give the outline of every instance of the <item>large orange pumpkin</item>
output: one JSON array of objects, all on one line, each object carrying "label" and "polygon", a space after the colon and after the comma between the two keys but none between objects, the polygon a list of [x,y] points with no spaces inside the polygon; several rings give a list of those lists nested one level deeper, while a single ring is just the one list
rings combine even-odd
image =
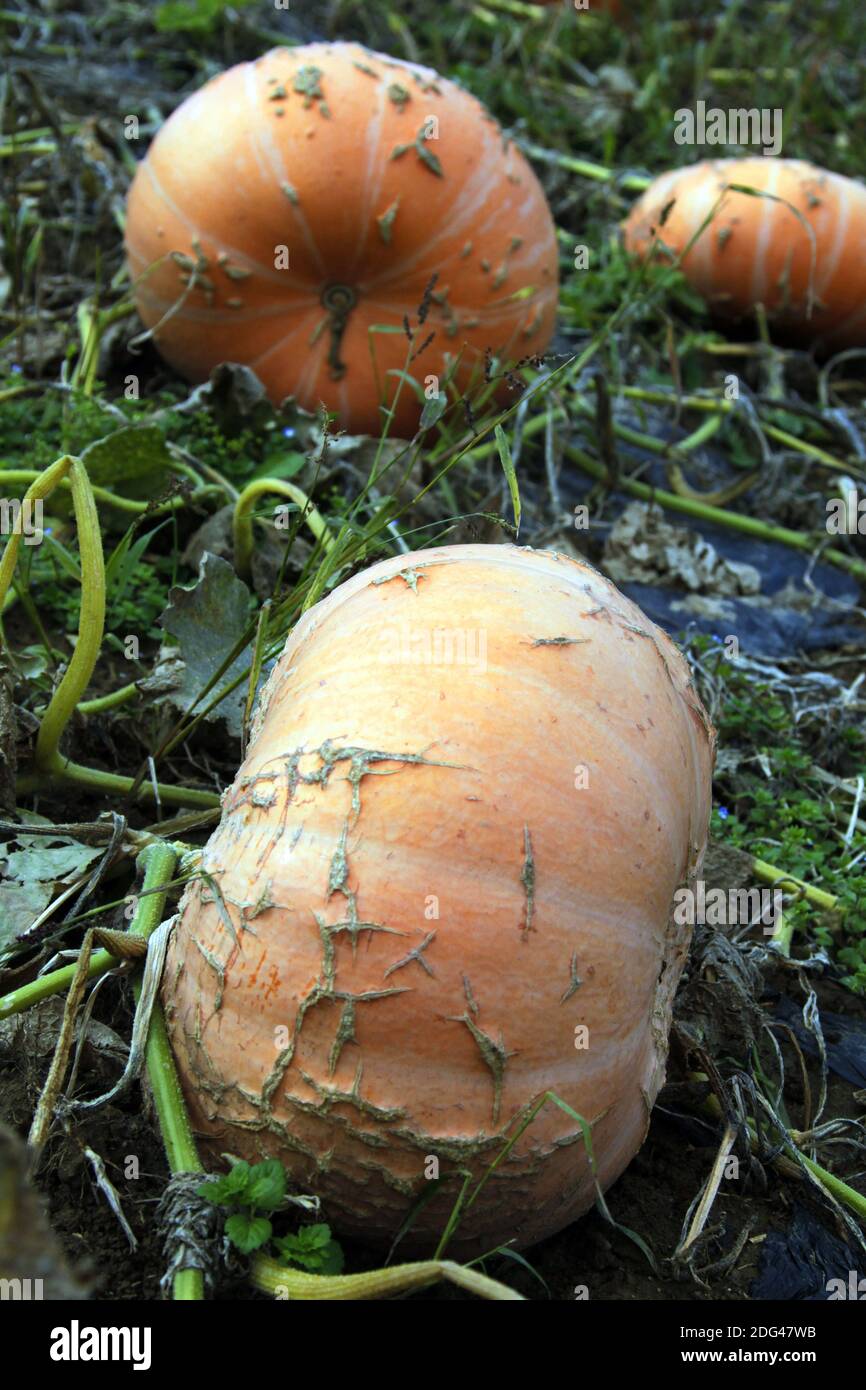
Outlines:
[{"label": "large orange pumpkin", "polygon": [[[623,228],[627,249],[645,255],[656,231],[660,245],[679,255],[721,198],[717,213],[682,261],[684,274],[715,310],[729,317],[747,316],[760,302],[778,325],[799,337],[833,349],[866,343],[866,186],[802,161],[758,156],[705,162],[658,177],[637,202]],[[745,185],[769,195],[763,198],[730,189],[731,184]],[[670,208],[663,225],[660,220],[665,206]]]},{"label": "large orange pumpkin", "polygon": [[[457,382],[464,390],[472,376],[483,384],[485,352],[513,361],[544,351],[552,334],[557,298],[557,251],[554,227],[542,189],[524,157],[475,98],[434,72],[345,42],[279,49],[221,74],[181,105],[158,133],[131,186],[125,238],[139,312],[169,363],[193,381],[204,380],[215,365],[227,359],[254,367],[274,402],[291,394],[306,408],[324,402],[349,430],[380,432],[380,400],[391,401],[404,369],[434,396],[450,361],[461,359]],[[402,386],[395,432],[410,433],[417,427],[421,406],[411,386]],[[402,326],[408,318],[414,331],[414,360]]]},{"label": "large orange pumpkin", "polygon": [[[595,570],[562,555],[508,546],[466,545],[389,558],[345,582],[299,621],[263,692],[247,757],[223,802],[222,821],[204,851],[203,874],[187,889],[167,961],[164,990],[168,1027],[193,1120],[212,1154],[280,1157],[298,1188],[319,1193],[336,1228],[377,1242],[391,1239],[437,1173],[448,1180],[419,1214],[411,1244],[428,1248],[442,1230],[466,1168],[480,1179],[532,1102],[551,1089],[590,1123],[600,1184],[611,1184],[640,1147],[664,1072],[672,998],[687,950],[689,929],[673,923],[673,892],[699,871],[708,827],[713,735],[684,661],[670,640]],[[556,1231],[587,1209],[596,1196],[580,1125],[549,1100],[467,1213],[456,1244],[466,1252],[513,1239],[523,1246]]]}]

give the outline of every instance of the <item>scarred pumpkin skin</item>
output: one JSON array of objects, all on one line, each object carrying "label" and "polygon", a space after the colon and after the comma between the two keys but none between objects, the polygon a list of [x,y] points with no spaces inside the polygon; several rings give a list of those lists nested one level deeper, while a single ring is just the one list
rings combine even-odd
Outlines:
[{"label": "scarred pumpkin skin", "polygon": [[[483,383],[486,350],[512,362],[545,351],[552,334],[559,287],[554,225],[541,186],[524,158],[477,99],[431,71],[346,42],[277,49],[219,75],[180,106],[158,133],[134,178],[128,201],[126,247],[138,311],[167,361],[191,381],[203,381],[220,361],[242,362],[255,370],[275,403],[292,394],[306,409],[324,403],[347,429],[379,434],[383,419],[378,402],[392,400],[399,380],[390,373],[409,370],[423,388],[462,353],[458,384]],[[417,428],[421,405],[408,383],[401,391],[393,433],[409,435]],[[436,335],[410,364],[404,318],[413,325],[415,352]],[[433,275],[438,277],[421,324],[418,313]],[[383,325],[398,332],[369,333]]]},{"label": "scarred pumpkin skin", "polygon": [[[629,251],[645,256],[656,229],[660,245],[680,255],[723,194],[718,212],[680,263],[689,281],[719,314],[733,318],[749,315],[760,302],[776,325],[798,340],[815,342],[816,348],[834,350],[866,343],[866,186],[801,160],[759,157],[710,161],[667,173],[656,179],[635,205],[623,226],[624,244]],[[729,189],[731,183],[755,188],[771,196],[761,198]],[[663,226],[659,224],[663,209],[673,201]]]},{"label": "scarred pumpkin skin", "polygon": [[[393,557],[348,580],[298,622],[262,694],[246,759],[224,798],[221,823],[204,850],[203,874],[187,888],[170,948],[163,985],[168,1028],[191,1116],[209,1154],[282,1159],[297,1190],[317,1192],[335,1229],[376,1243],[391,1240],[436,1171],[449,1180],[419,1214],[406,1249],[430,1253],[459,1190],[458,1168],[481,1177],[534,1101],[550,1089],[590,1123],[600,1185],[613,1183],[640,1147],[664,1073],[672,1000],[691,930],[671,920],[673,892],[698,873],[707,837],[714,735],[680,654],[668,638],[594,569],[560,554],[506,546],[465,545]],[[593,1204],[595,1193],[580,1125],[549,1100],[468,1210],[451,1249],[467,1255],[509,1240],[525,1246],[559,1230]]]}]

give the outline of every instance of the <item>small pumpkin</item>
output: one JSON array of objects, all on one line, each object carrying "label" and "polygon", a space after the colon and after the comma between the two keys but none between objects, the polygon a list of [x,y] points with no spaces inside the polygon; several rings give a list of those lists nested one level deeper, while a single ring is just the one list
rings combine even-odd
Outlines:
[{"label": "small pumpkin", "polygon": [[[457,386],[464,391],[473,378],[483,385],[486,352],[511,361],[544,352],[552,335],[559,286],[555,229],[542,189],[525,159],[477,99],[432,71],[346,42],[277,49],[217,76],[178,108],[158,133],[134,178],[128,200],[126,245],[139,313],[166,359],[191,381],[202,381],[223,360],[252,366],[275,403],[292,394],[307,409],[324,402],[346,429],[380,433],[380,400],[390,404],[405,370],[433,397],[458,358]],[[403,384],[393,433],[412,434],[422,408],[415,390]],[[408,320],[414,331],[412,351],[403,326]]]},{"label": "small pumpkin", "polygon": [[[800,340],[833,350],[866,342],[866,186],[801,160],[757,157],[702,162],[657,178],[636,203],[623,227],[626,249],[645,256],[657,234],[660,254],[681,254],[720,198],[718,211],[681,262],[686,277],[715,311],[731,319],[746,316],[760,303],[778,326]],[[761,197],[735,190],[731,185],[743,185],[768,196]]]},{"label": "small pumpkin", "polygon": [[[676,888],[697,874],[706,844],[714,735],[674,643],[593,568],[560,554],[500,545],[464,545],[390,558],[347,580],[299,621],[263,691],[246,759],[223,801],[222,821],[204,851],[203,872],[186,890],[166,965],[164,995],[168,1028],[193,1122],[211,1154],[281,1158],[298,1188],[319,1194],[335,1227],[374,1243],[391,1241],[437,1172],[444,1184],[418,1214],[410,1244],[423,1250],[441,1234],[465,1169],[479,1179],[548,1088],[590,1123],[600,1185],[607,1188],[638,1151],[664,1073],[672,999],[688,947],[689,928],[675,923],[670,909]],[[467,1254],[512,1239],[527,1245],[560,1229],[593,1204],[596,1192],[580,1123],[548,1100],[466,1213],[454,1246]]]}]

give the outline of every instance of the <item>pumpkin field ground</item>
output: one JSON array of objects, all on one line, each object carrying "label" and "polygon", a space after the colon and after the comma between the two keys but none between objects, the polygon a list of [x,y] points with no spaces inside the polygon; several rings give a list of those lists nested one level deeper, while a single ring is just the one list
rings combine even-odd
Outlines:
[{"label": "pumpkin field ground", "polygon": [[[534,1274],[504,1257],[487,1262],[489,1271],[528,1298],[574,1299],[581,1286],[591,1289],[593,1300],[697,1301],[813,1298],[833,1272],[847,1241],[842,1231],[802,1183],[782,1184],[772,1170],[756,1169],[754,1180],[734,1196],[720,1196],[714,1211],[714,1234],[697,1263],[701,1279],[663,1259],[680,1240],[683,1216],[705,1180],[716,1147],[713,1133],[695,1118],[696,1087],[690,1096],[676,1065],[661,1093],[644,1147],[609,1194],[609,1206],[617,1222],[638,1233],[659,1259],[656,1272],[626,1235],[613,1229],[596,1211],[526,1253]],[[80,1289],[102,1299],[158,1298],[166,1261],[154,1212],[167,1180],[166,1160],[150,1119],[137,1097],[108,1108],[87,1125],[86,1143],[116,1165],[120,1155],[134,1154],[140,1159],[141,1177],[124,1189],[123,1210],[138,1244],[134,1252],[105,1200],[94,1191],[91,1171],[77,1143],[58,1136],[47,1149],[39,1185],[47,1198],[50,1221],[75,1269]],[[1,1121],[26,1130],[36,1099],[47,1051],[36,1049],[36,1061],[27,1061],[34,1033],[13,1031],[7,1023],[0,1059]],[[261,1299],[246,1283],[241,1259],[222,1271],[216,1297],[228,1300]],[[818,988],[820,1006],[860,1023],[863,1013],[849,993],[829,983]],[[826,1120],[851,1115],[851,1085],[830,1074]],[[372,1256],[359,1242],[343,1241],[347,1270],[369,1268]],[[466,1295],[444,1284],[413,1298],[458,1300]],[[728,1267],[706,1271],[704,1264],[724,1264],[744,1232],[749,1232],[745,1252]],[[122,1034],[129,1023],[123,1002],[108,1016]],[[95,1046],[88,1067],[105,1077]],[[54,1028],[42,1018],[48,1044],[56,1039],[57,1011]],[[796,1083],[790,1088],[795,1102],[803,1101]],[[776,991],[786,982],[773,979]]]},{"label": "pumpkin field ground", "polygon": [[[62,727],[62,751],[80,771],[65,779],[37,767],[37,737],[64,668],[85,644],[77,521],[67,487],[45,500],[47,545],[21,548],[13,596],[1,611],[0,702],[0,1177],[13,1173],[21,1207],[0,1214],[0,1278],[15,1270],[15,1244],[50,1268],[59,1296],[158,1300],[173,1217],[157,1211],[169,1174],[148,1085],[138,1080],[92,1115],[57,1109],[31,1187],[22,1154],[62,1032],[62,997],[4,1016],[2,998],[31,983],[55,951],[80,947],[86,928],[124,930],[142,883],[141,845],[165,839],[203,847],[244,754],[250,663],[269,666],[325,573],[321,536],[293,503],[288,530],[274,525],[269,499],[256,500],[248,571],[237,562],[237,498],[258,478],[298,487],[337,542],[331,560],[341,579],[399,549],[509,540],[590,561],[680,644],[719,739],[705,885],[724,894],[781,883],[785,917],[773,935],[748,922],[699,924],[675,1001],[668,1068],[644,1145],[597,1209],[535,1247],[486,1259],[484,1271],[529,1299],[637,1301],[821,1300],[840,1271],[863,1268],[866,1248],[866,545],[866,499],[859,530],[828,534],[827,503],[848,489],[866,498],[866,350],[826,361],[757,315],[734,325],[715,320],[677,267],[631,263],[617,231],[646,182],[684,159],[671,135],[674,110],[695,101],[784,111],[785,152],[857,179],[866,167],[866,11],[841,3],[644,0],[613,18],[513,0],[300,0],[286,11],[250,0],[183,0],[140,6],[121,0],[21,1],[0,12],[0,184],[0,491],[14,497],[64,454],[82,459],[93,485],[107,570],[106,621],[88,688]],[[135,314],[124,269],[124,203],[136,165],[169,112],[213,74],[278,45],[346,38],[438,70],[479,96],[532,163],[556,221],[561,283],[556,332],[545,359],[522,363],[503,417],[485,399],[453,404],[412,444],[345,431],[289,401],[273,406],[250,371],[227,364],[194,389],[165,364]],[[129,982],[110,980],[97,992],[75,1078],[75,1100],[100,1097],[119,1081],[135,1010]],[[266,1299],[248,1281],[248,1259],[210,1232],[215,1300]],[[736,1181],[723,1177],[704,1215],[695,1212],[728,1131]],[[381,1247],[343,1239],[346,1274],[379,1267]],[[412,1300],[469,1300],[466,1290],[437,1283]],[[502,757],[523,757],[521,734],[502,718]],[[189,866],[177,865],[163,916],[173,913]],[[307,1219],[283,1204],[273,1224],[286,1234]],[[56,1240],[31,1218],[42,1196]],[[184,796],[138,797],[154,782]],[[265,602],[270,645],[255,647]],[[728,411],[731,381],[749,404]]]}]

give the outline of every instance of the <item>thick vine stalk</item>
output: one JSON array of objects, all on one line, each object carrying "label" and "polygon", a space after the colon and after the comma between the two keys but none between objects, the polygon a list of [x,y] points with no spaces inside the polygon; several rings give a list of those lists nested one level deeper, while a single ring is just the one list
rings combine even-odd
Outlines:
[{"label": "thick vine stalk", "polygon": [[494,1300],[523,1301],[523,1297],[503,1284],[471,1268],[446,1260],[430,1260],[387,1267],[352,1275],[327,1276],[310,1274],[284,1266],[264,1255],[256,1255],[252,1261],[251,1280],[256,1287],[278,1298],[307,1301],[328,1300],[347,1301],[388,1298],[426,1287],[445,1279],[481,1297]]},{"label": "thick vine stalk", "polygon": [[[153,1008],[145,1053],[146,1068],[168,1163],[172,1174],[204,1171],[192,1134],[165,1025],[161,1004],[157,1001]],[[162,920],[167,886],[171,881],[177,861],[177,854],[173,845],[156,843],[146,848],[138,858],[145,868],[142,892],[129,932],[147,940]],[[204,1297],[203,1271],[191,1268],[178,1271],[173,1280],[174,1299],[182,1301],[198,1301]],[[139,972],[132,986],[137,1004],[141,994],[141,976]]]}]

